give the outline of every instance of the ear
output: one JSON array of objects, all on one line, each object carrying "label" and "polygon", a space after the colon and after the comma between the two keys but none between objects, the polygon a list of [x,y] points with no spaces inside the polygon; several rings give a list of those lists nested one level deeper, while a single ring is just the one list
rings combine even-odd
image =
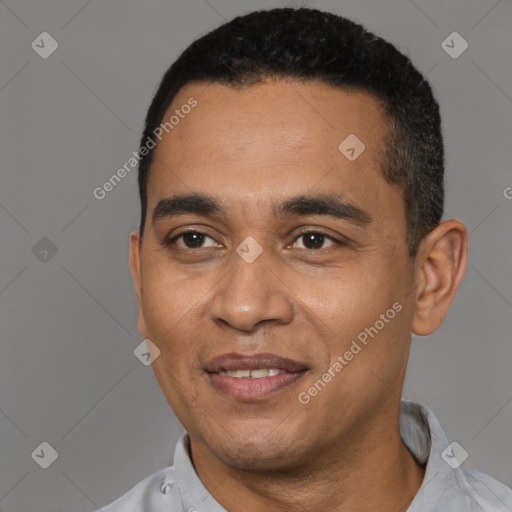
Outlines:
[{"label": "ear", "polygon": [[441,324],[455,296],[466,269],[467,262],[468,242],[467,230],[463,223],[458,220],[454,219],[443,222],[430,232],[420,245],[416,262],[416,304],[412,330],[416,335],[425,336],[435,332]]},{"label": "ear", "polygon": [[142,302],[142,278],[141,257],[140,253],[141,249],[139,245],[140,239],[140,233],[138,229],[130,234],[130,268],[134,285],[138,306],[138,326],[140,334],[145,338],[148,338],[143,311]]}]

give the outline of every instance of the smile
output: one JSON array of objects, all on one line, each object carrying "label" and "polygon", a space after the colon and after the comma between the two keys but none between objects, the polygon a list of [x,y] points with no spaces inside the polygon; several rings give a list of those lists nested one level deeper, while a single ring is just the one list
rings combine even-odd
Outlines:
[{"label": "smile", "polygon": [[247,370],[235,370],[219,372],[220,374],[225,375],[236,378],[247,378],[258,379],[268,377],[272,377],[280,374],[280,370],[276,368],[261,368],[263,369]]},{"label": "smile", "polygon": [[267,353],[244,355],[233,353],[218,356],[210,360],[205,367],[205,371],[213,388],[223,394],[242,401],[252,401],[266,398],[291,386],[304,376],[308,369],[304,364],[294,360]]}]

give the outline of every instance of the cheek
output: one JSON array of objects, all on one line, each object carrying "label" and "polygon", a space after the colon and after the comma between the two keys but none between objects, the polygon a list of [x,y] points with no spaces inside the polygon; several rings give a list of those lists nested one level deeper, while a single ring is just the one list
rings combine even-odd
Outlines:
[{"label": "cheek", "polygon": [[354,264],[338,268],[333,272],[319,280],[315,281],[299,282],[295,289],[300,300],[331,328],[333,333],[343,338],[356,335],[360,330],[375,322],[393,303],[396,299],[397,292],[393,283],[389,278],[389,272],[374,270],[382,267],[375,265],[364,266]]},{"label": "cheek", "polygon": [[306,287],[302,296],[319,321],[319,325],[326,326],[329,360],[325,366],[319,369],[324,372],[328,365],[352,350],[358,354],[348,354],[349,361],[343,371],[343,376],[336,381],[340,382],[347,378],[351,382],[360,382],[362,385],[371,373],[371,369],[387,378],[402,367],[407,351],[409,314],[404,293],[406,286],[400,282],[401,278],[389,261],[386,265],[376,259],[364,266],[360,265],[350,268],[338,269],[331,277],[315,285]]},{"label": "cheek", "polygon": [[204,288],[193,282],[176,278],[176,274],[172,274],[168,271],[162,270],[156,264],[144,274],[142,301],[143,314],[149,338],[154,342],[169,360],[169,364],[177,360],[170,357],[174,354],[180,353],[185,361],[189,359],[185,355],[194,345],[194,339],[197,334],[197,309],[201,307],[201,298],[205,293]]},{"label": "cheek", "polygon": [[184,280],[179,280],[174,276],[167,276],[156,266],[144,275],[142,303],[148,336],[160,351],[159,357],[153,362],[152,367],[158,382],[170,406],[181,421],[186,421],[189,401],[197,395],[199,380],[193,377],[198,376],[197,359],[201,341],[199,333],[199,310],[202,306],[201,298],[206,293],[196,285]]}]

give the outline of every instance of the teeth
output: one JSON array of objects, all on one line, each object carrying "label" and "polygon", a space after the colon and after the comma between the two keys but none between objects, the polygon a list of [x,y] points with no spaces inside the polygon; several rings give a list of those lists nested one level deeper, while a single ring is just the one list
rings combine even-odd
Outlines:
[{"label": "teeth", "polygon": [[229,371],[225,372],[228,376],[238,378],[249,378],[251,373],[251,370],[237,370],[233,371]]},{"label": "teeth", "polygon": [[259,369],[255,370],[251,370],[251,378],[261,378],[268,377],[269,374],[269,370],[267,369]]},{"label": "teeth", "polygon": [[230,377],[239,378],[264,378],[270,376],[275,376],[280,373],[280,369],[270,369],[262,368],[264,369],[246,370],[240,370],[220,372]]}]

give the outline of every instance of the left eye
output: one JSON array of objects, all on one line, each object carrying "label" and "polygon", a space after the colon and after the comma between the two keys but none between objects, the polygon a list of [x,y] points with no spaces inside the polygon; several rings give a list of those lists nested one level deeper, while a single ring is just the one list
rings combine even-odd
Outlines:
[{"label": "left eye", "polygon": [[[296,239],[297,241],[302,241],[304,246],[299,248],[302,248],[312,250],[316,250],[323,249],[324,242],[328,241],[331,245],[341,245],[341,243],[332,237],[321,232],[315,231],[310,231],[306,232],[302,232]],[[295,242],[294,245],[297,245],[298,242]]]}]

